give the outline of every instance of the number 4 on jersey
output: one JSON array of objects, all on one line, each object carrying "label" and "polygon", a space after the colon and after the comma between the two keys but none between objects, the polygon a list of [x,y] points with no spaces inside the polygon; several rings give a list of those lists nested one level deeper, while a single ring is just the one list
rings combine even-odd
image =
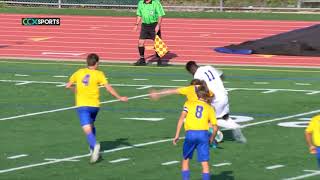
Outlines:
[{"label": "number 4 on jersey", "polygon": [[82,80],[82,83],[85,85],[83,86],[88,86],[89,84],[90,75],[88,74],[86,75],[85,76]]}]

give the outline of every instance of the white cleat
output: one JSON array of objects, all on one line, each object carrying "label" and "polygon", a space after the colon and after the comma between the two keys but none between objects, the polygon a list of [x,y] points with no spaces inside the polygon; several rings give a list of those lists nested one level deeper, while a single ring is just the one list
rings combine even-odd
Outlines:
[{"label": "white cleat", "polygon": [[97,162],[99,158],[100,148],[100,143],[97,142],[94,147],[92,154],[91,153],[90,163],[96,163]]},{"label": "white cleat", "polygon": [[247,141],[247,140],[243,134],[242,133],[241,129],[239,128],[237,129],[232,130],[234,138],[237,142],[242,143],[246,143]]}]

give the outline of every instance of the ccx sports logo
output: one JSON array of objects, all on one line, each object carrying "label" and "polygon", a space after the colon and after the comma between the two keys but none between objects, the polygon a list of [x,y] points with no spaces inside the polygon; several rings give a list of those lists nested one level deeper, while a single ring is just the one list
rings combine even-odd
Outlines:
[{"label": "ccx sports logo", "polygon": [[60,18],[22,18],[22,25],[25,26],[29,26],[46,25],[52,25],[59,26],[60,24]]}]

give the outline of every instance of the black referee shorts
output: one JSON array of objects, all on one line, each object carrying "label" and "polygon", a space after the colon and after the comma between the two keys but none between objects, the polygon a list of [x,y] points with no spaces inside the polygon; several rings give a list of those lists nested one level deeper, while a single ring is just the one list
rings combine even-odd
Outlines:
[{"label": "black referee shorts", "polygon": [[[150,39],[154,40],[156,35],[155,30],[155,29],[157,25],[157,23],[148,24],[142,23],[141,28],[140,35],[139,39]],[[158,34],[160,38],[161,36],[161,30],[159,30],[157,34],[157,36]]]}]

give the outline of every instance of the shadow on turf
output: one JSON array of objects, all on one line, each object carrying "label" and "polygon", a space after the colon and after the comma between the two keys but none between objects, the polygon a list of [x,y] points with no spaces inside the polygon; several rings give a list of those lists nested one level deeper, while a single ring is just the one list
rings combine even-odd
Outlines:
[{"label": "shadow on turf", "polygon": [[128,146],[133,146],[128,142],[128,138],[119,138],[113,141],[104,141],[100,142],[101,147],[101,151],[112,149],[116,148],[123,145]]},{"label": "shadow on turf", "polygon": [[235,180],[235,179],[233,175],[233,171],[224,171],[219,174],[215,174],[211,175],[211,179],[224,180]]}]

